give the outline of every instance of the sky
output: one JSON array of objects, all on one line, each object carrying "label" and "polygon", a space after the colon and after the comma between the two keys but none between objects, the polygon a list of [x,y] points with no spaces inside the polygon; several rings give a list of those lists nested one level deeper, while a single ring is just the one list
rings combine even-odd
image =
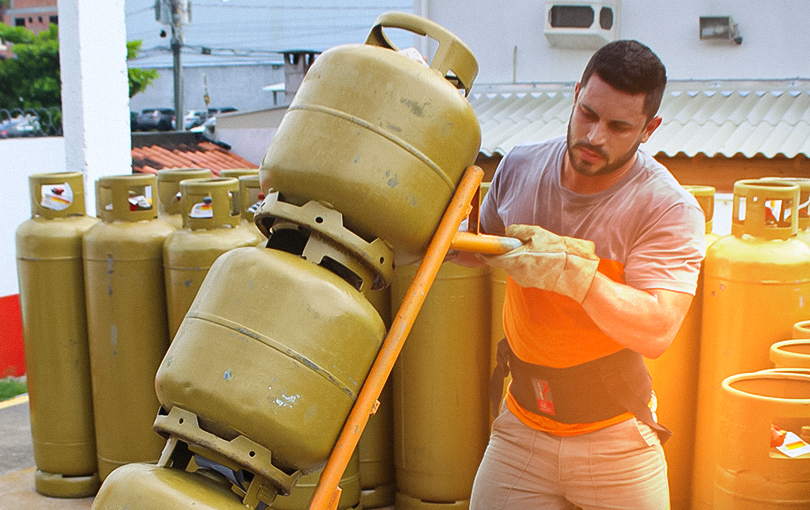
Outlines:
[{"label": "sky", "polygon": [[[413,12],[413,0],[192,0],[192,21],[184,30],[183,63],[233,61],[282,61],[277,52],[287,50],[310,50],[321,51],[340,44],[363,43],[374,21],[379,14],[390,11]],[[170,44],[170,29],[155,20],[154,0],[125,0],[127,40],[139,39],[143,41],[139,65],[147,65],[158,61],[171,62]],[[388,33],[396,45],[409,46],[413,44],[412,36],[398,29]],[[202,55],[202,47],[211,49],[211,55]],[[159,34],[164,28],[169,35],[163,39]]]}]

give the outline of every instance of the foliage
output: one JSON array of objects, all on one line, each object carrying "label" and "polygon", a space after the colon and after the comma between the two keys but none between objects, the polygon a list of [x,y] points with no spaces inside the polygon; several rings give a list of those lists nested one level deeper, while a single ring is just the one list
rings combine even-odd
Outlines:
[{"label": "foliage", "polygon": [[[129,97],[131,98],[136,94],[145,90],[148,86],[152,84],[153,80],[159,78],[159,73],[153,69],[128,68],[129,88]],[[142,41],[140,40],[127,41],[127,61],[136,58],[140,52]]]},{"label": "foliage", "polygon": [[[22,27],[11,27],[0,23],[0,39],[14,44],[12,50],[16,57],[0,61],[0,107],[8,109],[19,108],[61,107],[61,86],[59,52],[58,29],[57,25],[51,24],[49,30],[36,35]],[[153,69],[128,69],[129,89],[129,98],[144,90],[160,75]],[[127,59],[135,58],[140,51],[141,40],[127,41]]]},{"label": "foliage", "polygon": [[0,61],[0,104],[7,108],[31,108],[61,106],[61,89],[58,38],[58,26],[52,23],[49,29],[37,35],[21,27],[9,27],[0,23],[0,38],[13,43],[13,51],[16,57]]},{"label": "foliage", "polygon": [[9,378],[0,379],[0,401],[6,400],[27,392],[27,384],[24,378],[7,377]]}]

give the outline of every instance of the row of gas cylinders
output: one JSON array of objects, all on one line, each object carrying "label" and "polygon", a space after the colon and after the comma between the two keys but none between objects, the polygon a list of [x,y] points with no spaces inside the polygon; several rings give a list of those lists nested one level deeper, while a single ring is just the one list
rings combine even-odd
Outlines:
[{"label": "row of gas cylinders", "polygon": [[672,509],[677,510],[810,508],[810,453],[791,457],[774,448],[769,441],[772,430],[790,431],[807,442],[810,421],[810,332],[806,328],[810,315],[807,305],[810,291],[810,183],[807,178],[743,180],[735,183],[730,235],[720,237],[712,233],[713,188],[689,187],[707,213],[707,252],[700,275],[697,294],[679,332],[669,349],[658,359],[647,361],[658,403],[657,418],[675,433],[663,447],[667,457]]},{"label": "row of gas cylinders", "polygon": [[[273,502],[273,509],[306,508],[331,440],[342,421],[328,414],[341,415],[357,393],[369,361],[358,367],[346,362],[346,350],[315,346],[323,352],[305,352],[308,338],[335,338],[334,328],[340,329],[343,342],[368,343],[344,349],[374,354],[419,265],[414,263],[396,268],[386,289],[367,289],[367,301],[333,273],[277,247],[299,244],[283,232],[271,250],[252,223],[240,222],[233,201],[246,196],[241,213],[253,215],[257,172],[238,177],[204,178],[206,170],[186,169],[101,178],[96,185],[99,220],[85,215],[81,173],[38,174],[29,177],[33,217],[17,229],[17,252],[38,492],[52,497],[80,497],[95,494],[103,480],[122,476],[128,484],[146,483],[141,476],[174,475],[169,469],[152,465],[150,474],[121,467],[133,463],[158,463],[170,437],[183,437],[189,463],[211,490],[227,488],[226,479],[255,475],[284,463],[278,474],[296,488]],[[380,508],[396,504],[400,508],[466,508],[474,475],[488,439],[489,425],[486,384],[490,368],[490,269],[473,269],[444,264],[357,449],[343,477],[340,508]],[[293,355],[269,356],[267,346],[283,335],[301,337]],[[337,410],[299,406],[312,390],[326,394]],[[204,408],[205,422],[183,408]],[[311,206],[328,223],[331,210]],[[230,490],[223,491],[231,505],[241,503]],[[309,246],[301,252],[312,258],[318,249]],[[316,370],[302,374],[301,366],[317,364]],[[228,474],[217,478],[207,473],[211,468]],[[248,462],[236,463],[245,447]],[[310,474],[290,476],[302,467]],[[257,359],[274,366],[265,371]],[[175,227],[178,212],[184,228]],[[244,479],[230,484],[245,487]]]},{"label": "row of gas cylinders", "polygon": [[[306,269],[278,269],[278,280],[256,290],[257,281],[240,275],[256,270],[250,258],[270,253],[293,265],[301,262],[280,250],[227,248],[237,266],[221,276],[192,307],[190,324],[184,351],[168,355],[169,321],[170,271],[160,250],[136,248],[129,236],[115,233],[113,242],[132,250],[127,257],[88,259],[77,246],[75,227],[100,223],[79,214],[46,218],[38,208],[34,218],[19,228],[18,251],[38,489],[45,494],[67,497],[93,493],[102,479],[123,463],[157,462],[167,440],[185,422],[198,422],[198,415],[180,410],[161,417],[163,437],[151,431],[156,409],[168,399],[155,400],[155,375],[173,368],[162,384],[192,394],[177,400],[190,407],[221,409],[221,416],[208,410],[205,424],[174,436],[187,438],[200,464],[211,458],[240,471],[206,434],[212,430],[233,443],[234,433],[224,429],[232,423],[255,422],[247,457],[275,439],[260,436],[266,416],[255,407],[271,403],[272,418],[299,430],[316,419],[306,414],[280,419],[278,414],[294,408],[302,394],[290,386],[302,364],[317,358],[324,368],[323,356],[300,354],[282,377],[277,367],[265,378],[248,360],[263,356],[239,335],[218,348],[204,342],[214,329],[251,321],[238,318],[238,310],[262,299],[329,291],[318,284],[325,274],[302,283]],[[659,402],[658,418],[676,433],[666,445],[673,508],[803,508],[810,485],[808,457],[787,458],[769,448],[751,465],[719,468],[731,454],[750,453],[750,443],[773,427],[799,434],[809,426],[807,375],[802,373],[802,322],[810,317],[804,310],[810,278],[810,250],[807,246],[808,181],[739,181],[735,186],[732,234],[721,238],[710,233],[714,189],[689,187],[707,213],[708,252],[700,280],[701,288],[673,345],[659,360],[647,360]],[[502,273],[444,264],[411,333],[380,403],[342,480],[341,508],[378,508],[396,503],[398,508],[466,508],[474,474],[487,441],[489,425],[486,384],[492,361],[492,347],[502,336],[500,313],[505,278]],[[393,272],[390,289],[370,290],[365,296],[387,326],[418,266],[408,263]],[[274,508],[304,508],[319,475],[316,468],[293,483],[299,490],[276,500]],[[54,199],[47,194],[77,177],[68,173],[32,176],[32,198],[38,205]],[[133,232],[140,242],[162,237],[163,254],[176,232],[155,218]],[[735,384],[756,395],[755,382],[765,387],[743,415],[727,404]],[[294,444],[293,463],[302,465],[300,444],[312,444],[311,430],[279,432]],[[144,175],[112,178],[128,183],[125,208],[132,214]],[[283,310],[267,315],[291,321],[290,329],[311,329],[298,310]],[[752,486],[751,473],[756,473],[754,506],[740,506],[740,501],[752,499],[742,488]],[[60,236],[74,248],[72,254],[52,252]],[[310,456],[319,460],[332,445],[311,446]],[[93,246],[92,230],[80,227],[79,239]],[[772,363],[792,373],[748,374],[772,367]],[[242,289],[226,295],[239,302],[223,302],[222,289],[228,285]],[[784,402],[777,412],[765,412],[763,401]],[[246,334],[273,338],[266,325]],[[330,380],[323,392],[356,392],[358,387],[329,388]],[[257,401],[266,386],[269,393],[280,379],[282,389]],[[107,228],[131,227],[119,219],[107,223]],[[205,184],[209,179],[191,179],[179,186]],[[147,234],[147,224],[170,234]],[[210,263],[193,268],[204,278]],[[31,232],[49,230],[44,242]],[[81,180],[69,186],[81,196]],[[245,384],[234,400],[233,384]],[[766,431],[756,429],[761,420],[769,421]],[[82,348],[82,327],[87,331],[88,343]],[[303,331],[302,335],[324,335],[325,331]],[[317,300],[304,296],[307,309]],[[88,380],[93,372],[93,402]],[[206,201],[190,201],[187,210]],[[212,375],[201,379],[198,367]],[[343,378],[356,383],[361,374]],[[326,300],[332,309],[340,298]],[[319,309],[314,316],[336,312]]]}]

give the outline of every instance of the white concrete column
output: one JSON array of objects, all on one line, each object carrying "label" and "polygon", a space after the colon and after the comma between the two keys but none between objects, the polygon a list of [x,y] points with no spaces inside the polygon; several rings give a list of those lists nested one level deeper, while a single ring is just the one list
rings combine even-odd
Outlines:
[{"label": "white concrete column", "polygon": [[101,176],[131,174],[131,141],[126,52],[125,0],[58,0],[60,57],[62,89],[63,129],[65,144],[65,167],[67,171],[83,171],[85,178],[85,196],[89,214],[95,215],[95,181]]}]

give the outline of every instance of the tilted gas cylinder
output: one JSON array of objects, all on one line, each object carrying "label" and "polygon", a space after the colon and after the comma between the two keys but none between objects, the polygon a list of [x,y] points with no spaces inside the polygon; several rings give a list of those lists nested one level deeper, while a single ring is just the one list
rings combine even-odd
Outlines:
[{"label": "tilted gas cylinder", "polygon": [[238,198],[239,182],[234,178],[211,178],[207,179],[188,179],[180,182],[183,228],[170,234],[163,245],[163,253],[170,338],[173,338],[211,266],[218,257],[228,251],[240,247],[255,246],[257,242],[254,233],[244,228],[239,228],[241,220]]},{"label": "tilted gas cylinder", "polygon": [[182,222],[180,184],[184,179],[201,178],[208,178],[212,176],[211,171],[207,169],[199,168],[175,168],[158,170],[157,177],[157,212],[160,219],[169,223],[173,226],[178,229],[182,228]]},{"label": "tilted gas cylinder", "polygon": [[115,468],[126,463],[157,460],[165,442],[152,428],[155,414],[160,406],[154,391],[154,376],[169,344],[162,251],[165,240],[176,228],[158,218],[154,200],[155,176],[146,174],[101,177],[96,183],[97,212],[102,221],[93,226],[83,238],[88,331],[99,476],[103,479]]},{"label": "tilted gas cylinder", "polygon": [[806,317],[806,304],[810,298],[810,248],[796,237],[798,223],[799,185],[790,182],[759,180],[743,180],[735,182],[732,218],[732,233],[717,240],[709,246],[704,263],[703,316],[702,320],[693,481],[692,508],[698,510],[712,507],[714,471],[718,456],[726,446],[719,434],[719,399],[723,380],[731,375],[770,368],[769,349],[773,343],[789,337],[794,323]]},{"label": "tilted gas cylinder", "polygon": [[37,492],[52,497],[82,497],[94,494],[100,483],[97,473],[90,373],[82,256],[82,235],[99,221],[85,214],[83,174],[79,172],[35,174],[29,177],[32,217],[16,229],[16,252],[34,460],[37,468],[34,479]]},{"label": "tilted gas cylinder", "polygon": [[[198,454],[217,459],[223,458],[257,476],[257,483],[268,483],[279,493],[288,493],[294,480],[289,473],[310,473],[323,467],[386,333],[384,323],[364,294],[389,282],[394,258],[386,244],[378,240],[369,244],[343,227],[340,213],[314,201],[299,207],[277,201],[275,193],[266,199],[256,219],[268,238],[267,247],[238,248],[221,255],[212,266],[159,369],[155,382],[159,399],[166,412],[155,421],[156,430],[187,443]],[[235,444],[250,444],[251,456]]]},{"label": "tilted gas cylinder", "polygon": [[[278,191],[283,201],[298,205],[314,200],[328,203],[343,214],[346,227],[364,239],[382,238],[393,247],[399,265],[416,261],[422,256],[465,170],[477,158],[481,137],[477,118],[465,95],[469,92],[478,69],[477,62],[467,46],[442,27],[429,20],[407,13],[396,12],[380,15],[365,44],[342,45],[323,52],[308,71],[266,152],[260,170],[262,191]],[[383,32],[384,27],[395,27],[430,36],[439,42],[439,48],[429,67],[400,53]]]}]

